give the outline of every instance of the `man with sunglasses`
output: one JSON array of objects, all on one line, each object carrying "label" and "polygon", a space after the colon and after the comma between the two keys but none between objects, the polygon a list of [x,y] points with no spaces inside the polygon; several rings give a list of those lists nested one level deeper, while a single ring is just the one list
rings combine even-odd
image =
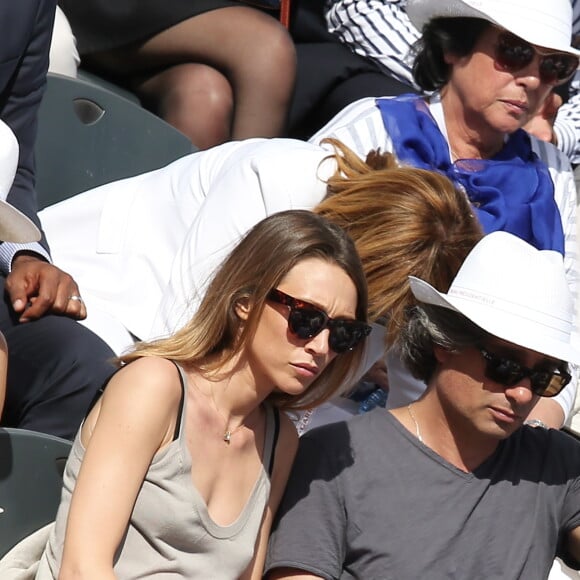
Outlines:
[{"label": "man with sunglasses", "polygon": [[[576,300],[579,279],[576,222],[576,193],[573,174],[567,158],[551,144],[531,136],[523,129],[554,89],[568,81],[578,66],[580,52],[571,46],[572,12],[569,0],[485,0],[452,0],[441,2],[430,0],[406,0],[406,14],[422,34],[413,65],[414,79],[425,94],[360,100],[343,110],[310,140],[317,143],[328,137],[337,138],[363,157],[368,150],[379,149],[393,152],[401,163],[445,173],[468,196],[486,233],[499,230],[513,233],[538,248],[555,250],[563,254],[570,290]],[[559,428],[568,418],[572,408],[577,380],[573,371],[572,387],[553,399],[543,401],[534,408],[534,419]],[[422,386],[409,379],[396,382],[397,394],[391,400],[409,400]],[[405,376],[405,371],[395,359],[388,361],[389,376]]]},{"label": "man with sunglasses", "polygon": [[267,561],[268,580],[287,578],[315,579],[391,578],[545,580],[556,554],[572,567],[580,570],[580,443],[558,430],[529,427],[523,421],[540,398],[556,396],[571,381],[567,363],[580,361],[580,351],[573,344],[573,307],[560,254],[537,249],[511,234],[497,231],[485,237],[468,256],[448,292],[443,294],[422,280],[411,278],[411,287],[419,304],[409,315],[400,344],[405,361],[414,374],[427,382],[427,390],[418,401],[391,411],[379,409],[353,419],[312,430],[301,438],[298,455],[277,517]]}]

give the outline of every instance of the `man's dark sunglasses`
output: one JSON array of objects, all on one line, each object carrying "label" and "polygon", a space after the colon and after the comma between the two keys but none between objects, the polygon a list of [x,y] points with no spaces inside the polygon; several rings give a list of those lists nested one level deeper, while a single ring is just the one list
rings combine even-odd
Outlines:
[{"label": "man's dark sunglasses", "polygon": [[520,71],[529,65],[537,53],[539,57],[539,75],[541,82],[553,85],[559,85],[565,83],[577,70],[579,63],[579,58],[569,53],[553,52],[541,52],[531,44],[516,36],[506,31],[501,31],[498,37],[498,42],[496,47],[495,60],[500,69],[513,73]]},{"label": "man's dark sunglasses", "polygon": [[288,319],[289,330],[300,339],[308,339],[317,335],[325,329],[329,328],[329,346],[337,354],[343,353],[352,349],[369,335],[371,330],[370,326],[361,321],[349,319],[332,319],[321,309],[307,302],[295,298],[277,289],[272,289],[267,296],[270,301],[289,307],[290,311]]},{"label": "man's dark sunglasses", "polygon": [[512,359],[494,354],[482,347],[478,348],[486,362],[485,376],[490,379],[506,387],[514,386],[524,378],[530,378],[531,388],[533,393],[542,397],[553,397],[562,391],[562,390],[571,380],[571,376],[568,371],[566,363],[560,363],[560,368],[553,369],[529,368]]}]

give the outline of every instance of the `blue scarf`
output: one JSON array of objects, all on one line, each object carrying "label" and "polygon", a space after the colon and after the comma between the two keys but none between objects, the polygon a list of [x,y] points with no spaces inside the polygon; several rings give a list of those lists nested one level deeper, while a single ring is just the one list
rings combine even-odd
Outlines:
[{"label": "blue scarf", "polygon": [[376,100],[386,131],[392,140],[395,154],[401,162],[420,168],[440,171],[453,182],[463,187],[474,208],[485,233],[500,230],[512,233],[539,249],[549,249],[564,253],[564,236],[560,213],[554,199],[554,186],[546,166],[532,150],[528,134],[520,129],[510,135],[502,150],[491,159],[463,159],[451,163],[448,144],[424,100],[416,95],[403,95],[397,98]]}]

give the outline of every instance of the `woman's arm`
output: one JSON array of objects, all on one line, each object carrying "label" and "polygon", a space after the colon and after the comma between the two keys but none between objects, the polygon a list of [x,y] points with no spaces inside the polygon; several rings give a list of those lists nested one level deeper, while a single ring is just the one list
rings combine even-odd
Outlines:
[{"label": "woman's arm", "polygon": [[89,415],[83,427],[81,438],[86,450],[72,497],[67,523],[62,561],[59,580],[71,578],[115,578],[113,567],[114,555],[126,530],[138,493],[154,455],[164,445],[172,440],[181,394],[181,387],[177,370],[173,364],[165,359],[146,357],[129,364],[112,378],[100,402]]},{"label": "woman's arm", "polygon": [[530,412],[527,418],[527,421],[532,421],[532,425],[535,420],[539,421],[547,426],[555,429],[559,429],[563,426],[565,419],[564,409],[560,403],[550,398],[541,398]]},{"label": "woman's arm", "polygon": [[262,580],[270,532],[274,516],[281,500],[298,447],[298,436],[294,425],[286,415],[281,412],[280,421],[281,419],[279,439],[275,449],[275,459],[272,473],[270,495],[265,511],[260,530],[258,535],[254,557],[244,574],[240,578],[240,580]]},{"label": "woman's arm", "polygon": [[267,580],[321,580],[321,577],[310,574],[297,569],[291,568],[279,568],[270,573],[267,577]]}]

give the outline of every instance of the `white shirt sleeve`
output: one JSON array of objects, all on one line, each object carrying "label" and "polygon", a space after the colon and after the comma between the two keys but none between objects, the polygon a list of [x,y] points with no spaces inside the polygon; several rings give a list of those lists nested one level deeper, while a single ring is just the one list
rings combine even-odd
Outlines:
[{"label": "white shirt sleeve", "polygon": [[556,136],[558,148],[569,158],[572,163],[576,164],[580,163],[580,78],[573,80],[571,95],[567,103],[563,104],[559,110],[554,125],[554,132]]},{"label": "white shirt sleeve", "polygon": [[387,74],[408,85],[415,86],[412,76],[412,59],[411,48],[420,36],[419,32],[411,23],[406,13],[406,2],[402,0],[335,0],[327,5],[326,18],[328,31],[335,36],[355,53],[374,62]]},{"label": "white shirt sleeve", "polygon": [[12,260],[17,252],[24,251],[34,252],[51,264],[51,259],[48,253],[40,244],[36,242],[24,244],[20,244],[8,242],[2,242],[0,245],[0,271],[6,274],[11,271]]},{"label": "white shirt sleeve", "polygon": [[346,107],[309,139],[310,142],[319,144],[325,138],[331,137],[339,140],[364,159],[369,151],[379,149],[384,152],[392,150],[392,142],[386,132],[379,108],[375,105],[377,100],[373,97],[358,100]]}]

